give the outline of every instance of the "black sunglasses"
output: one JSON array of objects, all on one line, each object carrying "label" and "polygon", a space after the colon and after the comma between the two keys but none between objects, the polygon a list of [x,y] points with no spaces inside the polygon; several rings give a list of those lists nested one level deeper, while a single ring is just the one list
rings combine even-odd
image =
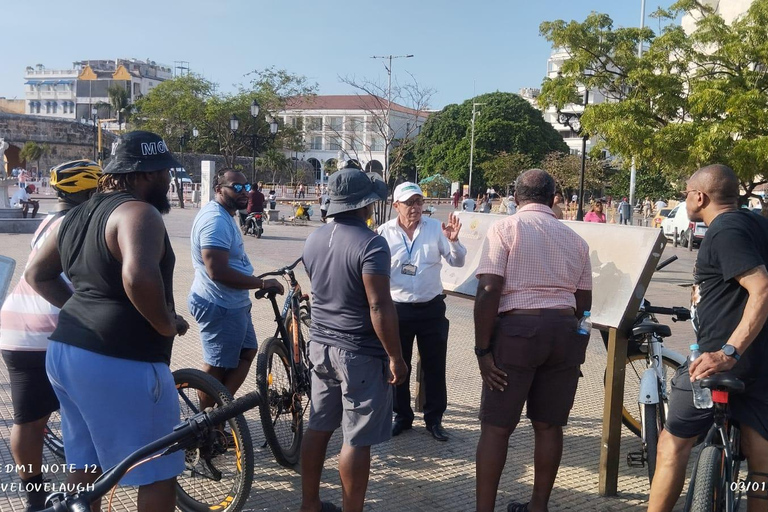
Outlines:
[{"label": "black sunglasses", "polygon": [[251,185],[246,183],[247,184],[234,183],[236,184],[228,185],[221,185],[224,187],[230,188],[234,190],[235,193],[242,193],[244,189],[247,193],[251,191]]}]

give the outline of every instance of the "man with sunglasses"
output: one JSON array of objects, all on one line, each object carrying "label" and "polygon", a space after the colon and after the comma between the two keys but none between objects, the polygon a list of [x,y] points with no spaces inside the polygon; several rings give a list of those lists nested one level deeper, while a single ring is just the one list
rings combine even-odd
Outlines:
[{"label": "man with sunglasses", "polygon": [[427,430],[437,441],[448,441],[447,434],[442,426],[442,417],[447,407],[446,366],[449,320],[445,317],[446,308],[440,274],[443,258],[450,266],[463,267],[467,250],[458,240],[461,225],[457,217],[451,213],[447,224],[422,216],[424,200],[422,191],[416,183],[404,182],[397,186],[393,195],[394,206],[398,214],[396,218],[380,226],[378,231],[389,244],[391,254],[390,271],[390,289],[399,319],[399,330],[403,356],[409,368],[406,380],[395,388],[394,418],[391,435],[396,436],[411,427],[414,419],[409,385],[414,337],[417,342],[423,370],[426,393],[424,408],[424,418]]},{"label": "man with sunglasses", "polygon": [[[246,207],[248,203],[248,193],[251,189],[243,173],[229,168],[225,168],[218,172],[215,188],[215,198],[201,209],[194,220],[191,236],[191,251],[195,276],[188,299],[189,309],[200,327],[204,363],[203,370],[221,381],[234,396],[244,381],[257,352],[257,341],[251,317],[251,302],[247,290],[263,288],[273,288],[283,293],[283,285],[275,279],[264,280],[253,276],[253,267],[245,251],[241,232],[234,218],[237,211]],[[213,403],[204,403],[203,408]]]}]

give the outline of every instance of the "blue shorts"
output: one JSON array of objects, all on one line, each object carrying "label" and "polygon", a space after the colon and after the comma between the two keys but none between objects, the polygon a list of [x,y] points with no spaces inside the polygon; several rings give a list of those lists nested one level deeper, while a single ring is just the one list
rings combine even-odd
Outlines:
[{"label": "blue shorts", "polygon": [[[49,379],[60,402],[62,432],[67,464],[72,464],[78,469],[85,469],[96,465],[106,471],[136,450],[170,433],[179,422],[179,403],[173,377],[168,365],[115,358],[51,340],[47,353],[46,364]],[[127,485],[145,485],[175,477],[184,470],[184,452],[177,452],[138,466],[125,476],[121,483]]]},{"label": "blue shorts", "polygon": [[251,317],[251,305],[234,309],[228,309],[217,305],[191,293],[188,299],[188,307],[199,326],[203,352],[203,359],[209,366],[231,369],[239,367],[241,351],[248,349],[257,349],[257,340]]}]

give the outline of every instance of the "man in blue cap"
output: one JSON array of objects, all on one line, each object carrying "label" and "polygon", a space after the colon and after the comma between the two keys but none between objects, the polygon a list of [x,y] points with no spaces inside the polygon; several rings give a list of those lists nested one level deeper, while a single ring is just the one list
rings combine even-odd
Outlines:
[{"label": "man in blue cap", "polygon": [[396,311],[390,295],[390,252],[386,241],[367,227],[366,222],[373,214],[373,205],[387,198],[387,185],[355,168],[345,168],[332,175],[329,184],[330,203],[327,215],[334,221],[314,231],[308,238],[304,248],[303,261],[312,285],[312,324],[310,331],[309,358],[312,364],[312,390],[309,426],[302,443],[302,512],[331,512],[340,510],[333,504],[320,502],[319,487],[328,443],[334,431],[341,426],[344,438],[339,463],[343,494],[343,511],[357,512],[363,509],[370,468],[370,446],[389,440],[391,436],[392,406],[392,385],[403,383],[408,369],[401,354]]}]

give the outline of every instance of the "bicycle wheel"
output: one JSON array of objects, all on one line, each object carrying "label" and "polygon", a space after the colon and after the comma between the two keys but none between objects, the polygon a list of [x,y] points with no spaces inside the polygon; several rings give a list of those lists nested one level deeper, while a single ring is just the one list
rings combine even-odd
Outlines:
[{"label": "bicycle wheel", "polygon": [[[188,448],[185,452],[185,470],[177,479],[177,505],[183,512],[200,512],[214,510],[225,512],[239,512],[245,505],[251,489],[254,467],[252,440],[245,418],[240,415],[226,422],[221,431],[215,431],[207,442]],[[179,397],[181,420],[186,419],[200,412],[200,393],[213,397],[217,408],[232,400],[232,396],[224,385],[211,376],[199,370],[191,369],[180,369],[173,373]]]},{"label": "bicycle wheel", "polygon": [[303,412],[301,396],[294,387],[295,380],[291,373],[290,357],[281,339],[270,337],[262,344],[257,355],[257,385],[262,398],[260,409],[261,420],[266,440],[278,463],[287,467],[292,467],[298,462],[303,429]]},{"label": "bicycle wheel", "polygon": [[691,505],[690,512],[714,512],[725,510],[724,456],[722,448],[715,446],[705,446],[701,452],[697,461],[695,480],[690,485],[692,486],[689,492],[693,492],[693,499]]},{"label": "bicycle wheel", "polygon": [[45,445],[51,452],[54,456],[61,460],[65,460],[65,454],[63,440],[61,432],[61,419],[60,412],[57,410],[51,414],[45,427],[43,441]]},{"label": "bicycle wheel", "polygon": [[[625,368],[625,379],[624,394],[622,416],[622,423],[633,433],[638,436],[642,436],[641,426],[642,416],[641,405],[638,401],[640,382],[643,372],[648,368],[645,354],[640,353],[628,356]],[[664,356],[662,359],[662,366],[666,381],[666,385],[667,395],[671,390],[671,379],[679,365],[671,358]],[[667,406],[666,401],[664,404],[665,418]]]},{"label": "bicycle wheel", "polygon": [[643,429],[645,444],[645,455],[649,478],[649,482],[652,483],[654,476],[657,457],[657,448],[659,433],[663,428],[665,419],[663,407],[663,404],[644,404],[643,417]]},{"label": "bicycle wheel", "polygon": [[[306,351],[306,344],[309,340],[309,329],[311,325],[311,306],[308,300],[300,302],[299,310],[299,323],[301,336],[300,341],[300,345],[305,357],[309,357]],[[286,325],[290,340],[292,340],[293,320],[292,322],[293,313],[290,308],[286,316]]]}]

